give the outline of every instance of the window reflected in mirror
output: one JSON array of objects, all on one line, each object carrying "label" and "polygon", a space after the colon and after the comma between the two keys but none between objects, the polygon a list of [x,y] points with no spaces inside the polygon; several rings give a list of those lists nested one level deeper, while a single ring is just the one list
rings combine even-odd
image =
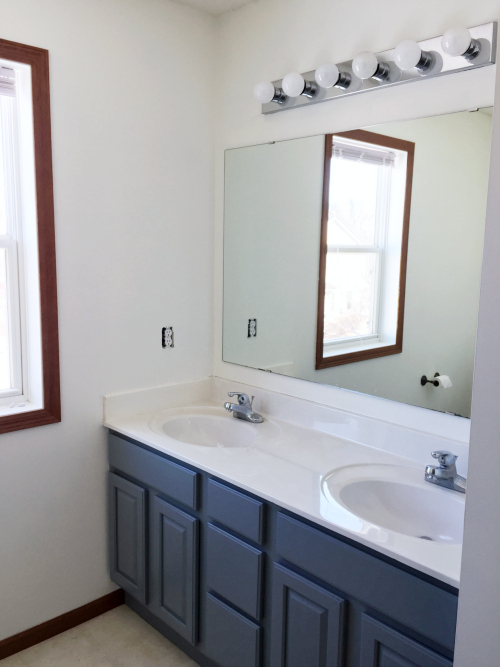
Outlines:
[{"label": "window reflected in mirror", "polygon": [[318,317],[316,370],[367,359],[401,353],[402,348],[408,231],[413,168],[414,143],[371,132],[360,130],[325,137],[325,150],[318,293]]}]

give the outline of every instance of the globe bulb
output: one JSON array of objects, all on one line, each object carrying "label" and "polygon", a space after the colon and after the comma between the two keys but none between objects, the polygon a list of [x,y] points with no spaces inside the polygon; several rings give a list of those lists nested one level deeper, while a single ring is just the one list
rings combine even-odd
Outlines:
[{"label": "globe bulb", "polygon": [[322,87],[327,89],[332,87],[338,82],[340,73],[338,68],[335,64],[331,63],[324,63],[317,68],[315,72],[315,79],[318,85]]},{"label": "globe bulb", "polygon": [[447,30],[442,37],[441,44],[443,50],[447,55],[454,56],[459,56],[464,55],[471,45],[471,36],[468,29],[462,26],[457,26]]},{"label": "globe bulb", "polygon": [[361,79],[370,79],[376,72],[379,65],[377,58],[372,52],[362,52],[352,60],[352,68],[355,75]]},{"label": "globe bulb", "polygon": [[305,86],[305,81],[303,77],[298,73],[295,72],[287,74],[283,79],[282,84],[283,91],[290,97],[294,98],[299,96],[303,93]]},{"label": "globe bulb", "polygon": [[394,60],[397,66],[402,70],[409,70],[414,68],[419,62],[422,55],[422,51],[419,45],[415,41],[409,40],[405,40],[397,46],[394,52]]},{"label": "globe bulb", "polygon": [[262,104],[268,103],[272,101],[275,95],[275,88],[272,82],[264,81],[257,84],[254,88],[254,98]]}]

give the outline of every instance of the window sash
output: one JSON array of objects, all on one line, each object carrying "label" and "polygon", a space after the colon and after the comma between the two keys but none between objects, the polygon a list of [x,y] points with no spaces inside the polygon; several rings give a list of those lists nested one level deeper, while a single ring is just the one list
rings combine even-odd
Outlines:
[{"label": "window sash", "polygon": [[4,71],[14,72],[0,66],[0,127],[2,151],[0,157],[3,161],[3,170],[6,221],[7,225],[6,233],[0,236],[0,248],[5,248],[6,254],[8,328],[10,372],[10,389],[0,389],[0,405],[8,403],[10,398],[23,396],[26,385],[25,376],[27,369],[23,362],[26,352],[26,345],[22,337],[22,317],[23,311],[21,305],[23,288],[22,281],[23,272],[20,260],[22,242],[21,225],[21,208],[19,197],[21,191],[19,169],[19,154],[16,100],[2,94],[4,82],[2,78]]},{"label": "window sash", "polygon": [[[387,236],[389,213],[391,170],[384,167],[385,162],[380,162],[378,166],[377,192],[375,218],[375,243],[371,245],[351,245],[327,244],[327,254],[338,253],[368,253],[378,255],[376,263],[376,274],[372,283],[372,293],[371,297],[372,311],[370,317],[372,325],[371,334],[349,336],[341,339],[329,339],[323,338],[323,347],[325,351],[333,345],[339,345],[371,338],[379,340],[380,336],[379,330],[382,313],[384,296],[382,287],[385,264],[385,250],[387,243]],[[373,151],[387,156],[389,151]],[[339,158],[333,153],[332,160]],[[356,150],[363,150],[356,146]],[[390,154],[395,157],[395,153]]]}]

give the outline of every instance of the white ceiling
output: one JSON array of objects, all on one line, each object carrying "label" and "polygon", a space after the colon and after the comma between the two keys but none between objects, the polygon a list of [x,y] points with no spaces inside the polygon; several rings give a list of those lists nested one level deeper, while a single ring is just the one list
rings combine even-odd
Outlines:
[{"label": "white ceiling", "polygon": [[254,1],[255,0],[173,0],[176,2],[188,5],[209,13],[215,15],[221,14],[227,11],[232,10]]}]

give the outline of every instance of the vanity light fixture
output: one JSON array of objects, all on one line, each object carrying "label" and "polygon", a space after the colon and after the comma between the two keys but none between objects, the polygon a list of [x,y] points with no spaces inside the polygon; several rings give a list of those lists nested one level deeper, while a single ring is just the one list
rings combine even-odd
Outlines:
[{"label": "vanity light fixture", "polygon": [[295,98],[301,96],[301,95],[311,99],[318,93],[318,87],[316,83],[311,81],[306,81],[302,75],[296,72],[293,72],[286,75],[283,79],[282,85],[285,93],[288,97]]},{"label": "vanity light fixture", "polygon": [[495,64],[497,36],[497,22],[491,22],[468,28],[464,27],[451,28],[443,35],[420,41],[404,40],[395,48],[375,53],[365,51],[360,53],[353,59],[335,63],[325,62],[315,69],[303,72],[291,72],[282,79],[256,84],[253,95],[262,105],[262,113],[266,115],[304,106],[323,103],[342,96],[366,93],[371,90],[405,84]]},{"label": "vanity light fixture", "polygon": [[352,68],[355,75],[360,79],[364,80],[372,78],[380,82],[388,81],[390,74],[390,67],[388,63],[379,61],[373,53],[365,51],[355,57],[352,62]]},{"label": "vanity light fixture", "polygon": [[412,40],[404,40],[394,49],[394,60],[396,64],[403,72],[415,68],[421,73],[428,71],[433,66],[435,59],[432,53],[422,50],[418,43]]},{"label": "vanity light fixture", "polygon": [[350,86],[352,79],[351,75],[347,72],[341,71],[339,69],[335,64],[329,62],[321,65],[315,70],[315,79],[317,84],[321,87],[327,89],[335,87],[345,90]]},{"label": "vanity light fixture", "polygon": [[449,29],[445,32],[442,38],[441,43],[443,51],[448,55],[453,56],[463,56],[466,60],[471,61],[477,57],[481,50],[481,46],[478,40],[472,38],[469,30],[462,26],[457,26]]},{"label": "vanity light fixture", "polygon": [[273,102],[280,104],[286,102],[288,98],[281,88],[277,88],[270,82],[264,81],[255,85],[254,90],[254,98],[262,104]]}]

